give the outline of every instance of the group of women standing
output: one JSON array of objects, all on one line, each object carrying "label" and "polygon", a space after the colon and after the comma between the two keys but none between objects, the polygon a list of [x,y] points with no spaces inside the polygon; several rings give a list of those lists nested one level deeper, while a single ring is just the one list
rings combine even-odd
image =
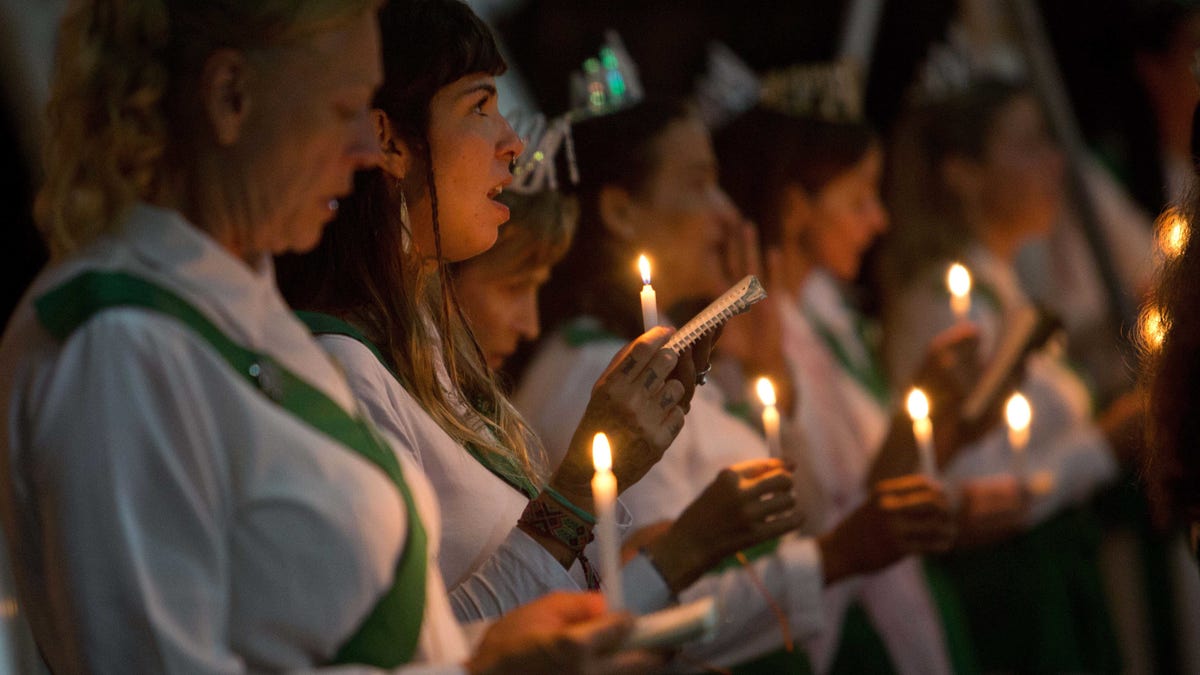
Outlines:
[{"label": "group of women standing", "polygon": [[[926,109],[930,186],[945,195],[953,225],[897,213],[883,340],[846,290],[892,219],[880,198],[885,144],[866,124],[754,109],[713,135],[688,102],[651,100],[573,124],[579,185],[528,196],[505,192],[525,145],[499,111],[495,79],[507,68],[486,25],[457,0],[135,3],[77,0],[64,20],[52,107],[48,175],[38,214],[56,259],[30,289],[0,345],[1,511],[22,603],[46,662],[56,672],[189,672],[307,671],[350,666],[418,673],[621,673],[673,668],[773,672],[1108,671],[1120,663],[1097,647],[1110,631],[1094,568],[1085,501],[1129,460],[1137,410],[1122,401],[1093,419],[1085,389],[1053,354],[1034,356],[1019,384],[1037,407],[1027,466],[1050,479],[1034,485],[1014,477],[994,409],[971,427],[956,412],[1014,310],[1028,303],[1012,276],[1012,252],[1054,218],[1062,164],[1025,89],[1005,88],[950,125],[950,113]],[[721,618],[711,640],[672,653],[624,648],[633,618],[605,608],[594,564],[591,438],[602,430],[613,440],[624,548],[624,605],[638,614],[713,595]],[[664,348],[670,328],[642,329],[630,263],[640,251],[653,258],[658,302],[675,325],[747,272],[764,278],[771,299],[681,354]],[[989,292],[967,324],[955,323],[930,273],[954,258],[970,263]],[[917,447],[896,395],[915,382],[933,396],[938,478],[917,471]],[[772,451],[747,404],[750,375],[774,378],[784,419],[780,448]],[[551,326],[512,392],[497,373],[521,342],[535,340]],[[950,228],[964,235],[946,248],[919,243],[921,233]]]}]

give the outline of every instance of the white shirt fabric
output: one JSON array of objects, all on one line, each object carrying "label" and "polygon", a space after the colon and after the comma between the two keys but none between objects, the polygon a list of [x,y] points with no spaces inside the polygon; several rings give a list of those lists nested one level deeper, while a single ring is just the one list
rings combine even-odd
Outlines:
[{"label": "white shirt fabric", "polygon": [[[525,495],[486,468],[447,434],[364,344],[343,335],[323,335],[317,341],[342,364],[352,389],[376,424],[396,437],[432,483],[444,524],[438,565],[451,590],[451,603],[459,621],[493,618],[554,590],[579,590],[587,586],[579,563],[565,570],[552,554],[516,526],[529,500]],[[633,593],[631,606],[643,612],[665,607],[670,599],[669,588],[653,568],[640,561],[623,569],[624,588]],[[629,515],[621,508],[622,527],[629,527]]]},{"label": "white shirt fabric", "polygon": [[[765,441],[749,425],[725,411],[719,392],[711,386],[698,388],[683,429],[662,458],[639,482],[621,493],[634,518],[631,532],[648,525],[675,518],[713,481],[720,470],[739,461],[769,457]],[[624,344],[615,339],[603,339],[572,347],[560,333],[547,341],[527,371],[513,400],[542,439],[552,460],[563,455],[586,405],[591,387]],[[705,576],[681,595],[681,601],[715,595],[721,614],[721,623],[712,642],[688,646],[684,652],[690,661],[729,667],[771,652],[783,646],[782,630],[773,610],[746,569],[736,568]],[[814,540],[788,536],[775,551],[752,562],[753,570],[788,618],[794,638],[807,638],[820,630],[822,625],[821,591],[824,577]]]},{"label": "white shirt fabric", "polygon": [[[1051,347],[1029,357],[1020,390],[1031,404],[1033,415],[1025,462],[1026,470],[1050,478],[1051,489],[1032,498],[1027,525],[1031,527],[1073,505],[1081,503],[1117,476],[1118,464],[1102,432],[1091,422],[1091,397],[1085,386]],[[901,292],[888,311],[887,339],[888,362],[894,383],[910,380],[932,338],[955,321],[943,285],[933,275],[919,279]],[[991,358],[1012,315],[1029,304],[1012,268],[980,247],[975,247],[963,259],[975,280],[969,319],[979,327],[981,338],[980,351],[985,361]],[[944,470],[943,478],[952,486],[963,481],[1013,473],[1015,463],[1007,442],[1007,432],[1002,424],[962,450]],[[987,286],[994,294],[998,305],[976,289]]]},{"label": "white shirt fabric", "polygon": [[[807,276],[799,300],[777,293],[774,300],[779,308],[783,333],[782,344],[797,394],[793,418],[807,440],[808,458],[827,498],[821,531],[830,530],[867,499],[868,472],[887,434],[891,412],[843,367],[813,322],[818,322],[840,345],[844,354],[859,368],[871,367],[871,354],[858,332],[855,313],[847,306],[837,283],[826,271],[816,269]],[[828,672],[836,653],[846,610],[856,600],[862,605],[887,648],[898,673],[950,673],[951,667],[940,619],[918,558],[909,556],[882,571],[830,587],[824,591],[825,629],[807,643],[816,672]]]},{"label": "white shirt fabric", "polygon": [[[407,534],[406,508],[397,489],[378,468],[269,401],[198,335],[177,320],[152,311],[121,307],[97,314],[61,343],[41,328],[30,301],[84,270],[123,270],[180,294],[238,344],[268,354],[350,412],[357,407],[346,381],[277,294],[269,259],[252,270],[172,211],[138,204],[120,230],[40,275],[15,313],[0,347],[0,393],[3,487],[0,503],[21,597],[37,637],[55,672],[219,673],[320,671],[391,585]],[[398,673],[461,673],[468,645],[452,615],[437,566],[428,565],[425,612],[414,664]],[[436,557],[441,527],[428,485],[404,452],[398,454],[429,538],[429,556]]]}]

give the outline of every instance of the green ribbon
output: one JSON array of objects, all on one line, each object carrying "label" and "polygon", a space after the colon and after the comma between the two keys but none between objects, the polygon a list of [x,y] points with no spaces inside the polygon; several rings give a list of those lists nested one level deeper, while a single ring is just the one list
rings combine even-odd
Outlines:
[{"label": "green ribbon", "polygon": [[111,308],[133,307],[154,311],[178,320],[207,342],[245,381],[293,416],[377,466],[391,479],[402,496],[407,512],[408,537],[396,569],[393,583],[335,657],[335,662],[363,664],[380,668],[394,668],[411,660],[415,652],[425,608],[427,535],[419,518],[415,502],[393,450],[379,437],[370,423],[347,412],[325,394],[265,354],[243,347],[228,337],[201,312],[174,293],[151,282],[126,273],[91,271],[82,273],[39,297],[34,304],[41,324],[61,342],[95,314]]}]

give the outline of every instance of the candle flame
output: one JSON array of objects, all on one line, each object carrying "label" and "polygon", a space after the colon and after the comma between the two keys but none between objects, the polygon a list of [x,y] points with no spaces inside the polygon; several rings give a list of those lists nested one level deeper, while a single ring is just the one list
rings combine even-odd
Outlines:
[{"label": "candle flame", "polygon": [[1144,345],[1151,350],[1156,350],[1160,348],[1166,336],[1169,325],[1160,308],[1154,305],[1148,305],[1143,310],[1139,319],[1141,336]]},{"label": "candle flame", "polygon": [[1157,236],[1159,249],[1167,258],[1173,258],[1180,255],[1187,243],[1190,236],[1190,223],[1180,210],[1174,207],[1169,207],[1159,216],[1157,224]]},{"label": "candle flame", "polygon": [[606,436],[603,432],[595,433],[593,444],[593,459],[594,467],[597,472],[606,472],[611,471],[612,465],[612,457],[610,444]]},{"label": "candle flame", "polygon": [[907,410],[910,416],[913,420],[924,419],[928,418],[930,411],[930,406],[928,398],[922,390],[918,388],[913,388],[908,395],[906,403]]},{"label": "candle flame", "polygon": [[775,390],[770,380],[765,377],[760,377],[756,382],[756,386],[757,394],[764,406],[775,406],[777,401]]},{"label": "candle flame", "polygon": [[641,276],[644,285],[651,285],[650,266],[649,260],[644,254],[639,256],[638,261],[638,266]]},{"label": "candle flame", "polygon": [[951,294],[957,297],[966,297],[970,292],[972,282],[970,274],[966,267],[959,263],[954,263],[949,269],[947,275],[947,285]]},{"label": "candle flame", "polygon": [[1017,392],[1010,397],[1006,405],[1005,412],[1006,421],[1010,429],[1017,431],[1022,431],[1028,428],[1031,422],[1032,414],[1031,406],[1028,401],[1021,393]]}]

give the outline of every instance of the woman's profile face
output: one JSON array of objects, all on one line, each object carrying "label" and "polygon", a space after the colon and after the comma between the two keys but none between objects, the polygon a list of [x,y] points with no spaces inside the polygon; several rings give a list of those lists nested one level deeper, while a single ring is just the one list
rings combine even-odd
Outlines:
[{"label": "woman's profile face", "polygon": [[[646,183],[632,198],[631,221],[636,224],[630,242],[635,249],[648,255],[652,263],[652,281],[659,295],[660,306],[667,310],[675,301],[692,296],[717,296],[725,290],[731,281],[725,278],[723,254],[724,247],[739,220],[737,211],[719,184],[717,162],[708,131],[697,117],[688,116],[671,122],[653,142],[656,165]],[[630,275],[636,275],[635,260],[630,259]]]},{"label": "woman's profile face", "polygon": [[[510,163],[523,150],[523,143],[499,111],[494,76],[484,73],[475,73],[463,77],[439,89],[429,105],[429,140],[437,197],[437,209],[443,259],[449,262],[461,261],[484,252],[495,243],[499,226],[509,219],[509,208],[495,199],[511,181]],[[420,194],[409,202],[414,240],[418,249],[427,257],[435,255],[432,202],[427,190],[419,190]]]},{"label": "woman's profile face", "polygon": [[811,200],[809,224],[801,230],[800,239],[806,257],[841,280],[849,282],[857,278],[864,253],[882,232],[886,231],[889,217],[879,195],[884,153],[878,144],[873,144],[858,162],[825,185]]},{"label": "woman's profile face", "polygon": [[550,266],[546,264],[510,265],[495,260],[485,263],[467,262],[453,279],[457,296],[490,367],[497,370],[514,353],[522,342],[536,340],[540,332],[538,305],[538,291],[550,278]]},{"label": "woman's profile face", "polygon": [[306,252],[319,242],[324,225],[336,215],[336,200],[350,194],[354,172],[377,163],[378,146],[369,115],[371,99],[382,78],[377,21],[373,12],[366,12],[351,25],[316,36],[308,43],[262,57],[271,61],[250,75],[250,111],[241,141],[235,144],[222,171],[238,176],[239,194],[220,195],[230,207],[246,215],[252,227],[251,252]]},{"label": "woman's profile face", "polygon": [[1064,196],[1064,157],[1051,136],[1039,106],[1031,95],[1023,94],[1010,99],[994,117],[985,146],[979,183],[981,187],[980,203],[988,226],[1005,228],[1016,236],[1040,235],[1048,232],[1059,214]]}]

